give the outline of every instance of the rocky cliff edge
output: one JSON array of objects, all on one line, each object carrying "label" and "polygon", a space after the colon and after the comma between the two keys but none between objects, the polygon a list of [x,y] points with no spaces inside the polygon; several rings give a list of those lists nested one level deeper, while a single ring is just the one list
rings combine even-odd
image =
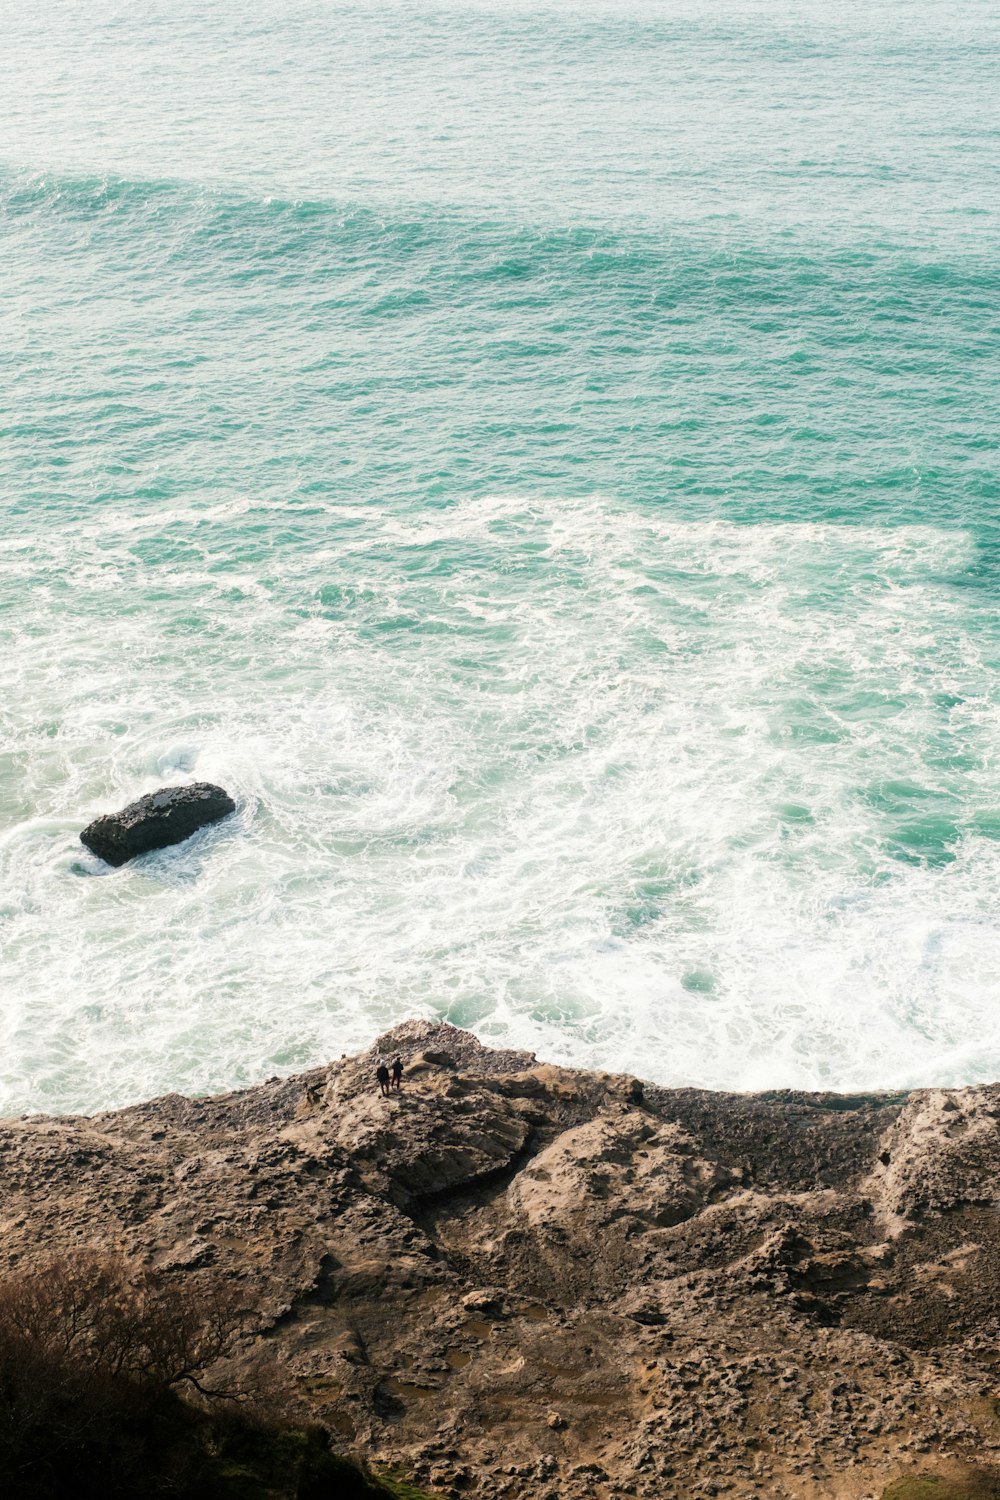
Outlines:
[{"label": "rocky cliff edge", "polygon": [[[1000,1086],[923,1090],[905,1096],[712,1093],[539,1064],[531,1054],[493,1051],[451,1026],[411,1022],[378,1039],[370,1053],[226,1096],[194,1100],[173,1096],[94,1118],[30,1117],[0,1124],[0,1246],[10,1269],[82,1246],[121,1251],[183,1279],[211,1271],[241,1281],[255,1326],[238,1359],[277,1361],[343,1450],[404,1467],[441,1493],[538,1500],[717,1495],[849,1500],[914,1493],[991,1495],[1000,1454]],[[375,1056],[399,1050],[408,1066],[400,1094],[380,1098],[373,1080]]]}]

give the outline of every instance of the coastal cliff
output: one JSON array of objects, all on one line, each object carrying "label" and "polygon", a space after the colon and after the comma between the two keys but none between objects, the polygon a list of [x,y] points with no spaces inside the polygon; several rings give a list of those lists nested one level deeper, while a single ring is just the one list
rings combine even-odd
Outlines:
[{"label": "coastal cliff", "polygon": [[[183,1283],[211,1274],[238,1284],[253,1324],[229,1362],[247,1374],[262,1362],[280,1370],[341,1451],[378,1466],[399,1465],[432,1491],[512,1500],[572,1500],[705,1495],[953,1500],[996,1494],[992,1465],[1000,1463],[1000,1085],[852,1097],[788,1092],[746,1095],[660,1089],[632,1078],[542,1065],[528,1053],[491,1050],[452,1026],[410,1022],[379,1039],[369,1053],[226,1096],[195,1100],[172,1096],[93,1118],[29,1117],[0,1124],[0,1247],[8,1272],[81,1247],[127,1255]],[[401,1092],[382,1099],[374,1086],[374,1058],[399,1050],[408,1064]]]}]

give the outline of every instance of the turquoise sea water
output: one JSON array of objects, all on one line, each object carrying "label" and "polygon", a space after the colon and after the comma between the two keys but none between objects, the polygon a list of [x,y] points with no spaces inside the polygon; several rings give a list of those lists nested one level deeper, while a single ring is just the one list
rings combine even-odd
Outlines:
[{"label": "turquoise sea water", "polygon": [[[94,1109],[157,1092],[221,1088],[328,1059],[407,1015],[438,1016],[563,1059],[711,1086],[891,1086],[1000,1076],[1000,89],[1000,12],[985,0],[861,3],[475,3],[12,3],[0,0],[0,1109]],[[222,781],[240,799],[237,820],[113,873],[78,845],[83,822],[159,784],[193,777]]]}]

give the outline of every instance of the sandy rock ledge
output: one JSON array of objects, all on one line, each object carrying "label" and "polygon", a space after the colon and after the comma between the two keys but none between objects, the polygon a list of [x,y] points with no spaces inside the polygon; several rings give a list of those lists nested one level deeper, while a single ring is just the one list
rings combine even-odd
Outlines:
[{"label": "sandy rock ledge", "polygon": [[[876,1500],[908,1475],[941,1475],[941,1495],[988,1494],[1000,1453],[1000,1086],[914,1092],[908,1096],[734,1095],[644,1087],[634,1079],[539,1065],[530,1054],[492,1051],[450,1026],[409,1022],[377,1041],[371,1053],[235,1094],[197,1101],[172,1096],[97,1118],[27,1118],[0,1124],[0,1243],[8,1267],[82,1245],[121,1250],[183,1278],[209,1268],[242,1281],[258,1327],[239,1355],[246,1364],[276,1356],[345,1451],[404,1466],[444,1494],[551,1500],[719,1495]],[[410,1063],[402,1094],[385,1101],[373,1089],[373,1056],[398,1049]]]}]

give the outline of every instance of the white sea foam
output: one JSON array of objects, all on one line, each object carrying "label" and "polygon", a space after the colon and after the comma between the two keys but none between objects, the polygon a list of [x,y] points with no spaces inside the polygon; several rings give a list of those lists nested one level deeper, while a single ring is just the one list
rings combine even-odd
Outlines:
[{"label": "white sea foam", "polygon": [[[3,1109],[92,1108],[163,1091],[212,1089],[325,1060],[407,1015],[441,1015],[552,1058],[634,1070],[665,1082],[858,1088],[995,1076],[1000,1058],[995,976],[1000,970],[1000,856],[992,765],[998,733],[995,620],[976,590],[960,586],[972,557],[967,536],[933,528],[678,523],[600,499],[552,504],[505,496],[408,519],[362,512],[311,545],[284,549],[280,570],[225,562],[227,516],[179,506],[169,528],[184,563],[144,562],[143,546],[164,536],[164,518],[104,511],[102,525],[40,534],[32,570],[55,601],[48,612],[14,619],[23,649],[2,654],[5,762],[0,913],[5,995],[0,1040]],[[192,776],[224,783],[239,799],[237,818],[111,874],[76,839],[86,819],[162,783]],[[1,585],[20,554],[0,557]]]}]

